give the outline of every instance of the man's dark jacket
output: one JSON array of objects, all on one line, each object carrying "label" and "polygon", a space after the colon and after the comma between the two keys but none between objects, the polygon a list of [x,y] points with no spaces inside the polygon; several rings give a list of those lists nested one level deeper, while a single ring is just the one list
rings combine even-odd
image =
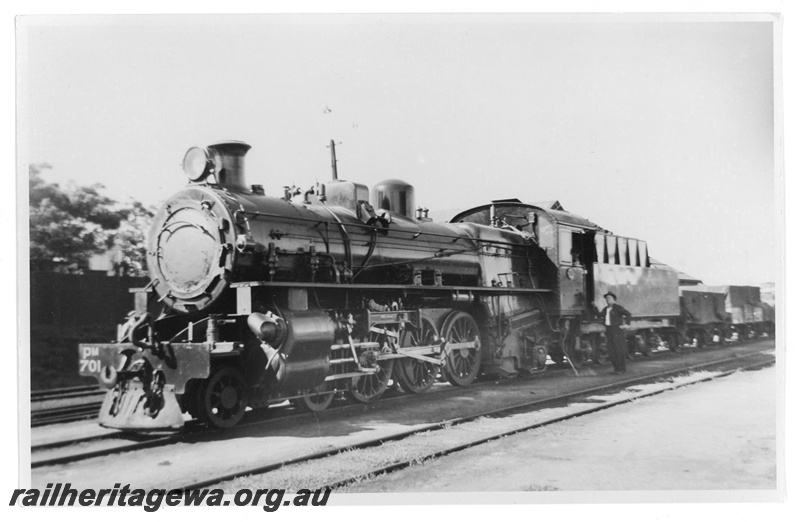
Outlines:
[{"label": "man's dark jacket", "polygon": [[[610,306],[611,307],[610,320],[611,326],[621,326],[624,322],[623,317],[627,318],[628,322],[630,321],[631,313],[621,305],[615,303]],[[602,311],[596,312],[597,317],[601,318],[604,326],[607,310],[609,306],[605,306]]]}]

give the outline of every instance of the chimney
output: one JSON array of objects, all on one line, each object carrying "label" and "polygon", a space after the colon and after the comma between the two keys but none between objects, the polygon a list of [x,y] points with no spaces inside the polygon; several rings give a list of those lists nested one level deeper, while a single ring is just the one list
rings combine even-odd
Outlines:
[{"label": "chimney", "polygon": [[213,152],[217,166],[216,171],[216,177],[220,186],[227,189],[242,192],[248,192],[251,188],[246,184],[244,165],[245,155],[251,147],[249,144],[239,141],[228,141],[218,143],[208,146],[208,149]]}]

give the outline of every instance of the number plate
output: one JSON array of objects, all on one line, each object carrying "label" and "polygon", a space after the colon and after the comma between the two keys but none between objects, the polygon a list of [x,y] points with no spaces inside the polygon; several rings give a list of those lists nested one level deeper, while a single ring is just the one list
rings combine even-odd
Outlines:
[{"label": "number plate", "polygon": [[99,376],[103,365],[100,353],[101,351],[99,346],[87,345],[79,345],[79,374],[82,376],[91,376],[95,377]]}]

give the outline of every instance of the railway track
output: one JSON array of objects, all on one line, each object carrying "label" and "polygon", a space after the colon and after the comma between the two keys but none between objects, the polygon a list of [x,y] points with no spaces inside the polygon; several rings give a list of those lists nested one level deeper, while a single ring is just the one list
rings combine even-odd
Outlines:
[{"label": "railway track", "polygon": [[35,390],[31,392],[31,402],[42,402],[52,400],[56,400],[74,398],[100,396],[104,395],[105,391],[98,389],[98,385],[88,385],[86,386],[80,386],[40,390]]},{"label": "railway track", "polygon": [[[112,439],[118,439],[129,442],[112,448],[106,448],[50,458],[36,459],[34,454],[32,468],[71,463],[91,458],[155,447],[172,443],[200,441],[221,432],[220,430],[205,428],[197,421],[190,421],[178,432],[142,442],[139,437],[119,431],[80,438],[73,438],[31,446],[34,453],[66,446],[74,446],[80,443]],[[314,413],[303,412],[294,408],[277,405],[270,408],[267,412],[263,410],[248,412],[242,422],[234,427],[223,431],[229,436],[237,431],[255,426],[263,426],[290,421],[298,417],[314,417]],[[349,403],[345,401],[336,401],[323,415],[330,415],[330,411],[355,411],[363,409],[365,405],[361,403]],[[431,396],[442,394],[448,395],[460,393],[460,389],[447,385],[435,387],[427,393]],[[381,399],[381,403],[400,401],[407,399],[410,395],[389,393]],[[545,375],[552,377],[572,371],[565,363],[551,370]],[[491,385],[495,381],[477,381],[471,388]],[[33,426],[44,426],[52,423],[43,418],[41,422]],[[79,417],[83,419],[95,417],[101,403],[97,403],[94,416]],[[532,378],[540,378],[546,374],[542,373]],[[264,415],[271,417],[263,420]]]},{"label": "railway track", "polygon": [[[224,430],[206,428],[197,421],[190,421],[180,432],[153,438],[144,436],[145,440],[135,434],[116,431],[111,433],[32,446],[33,455],[31,467],[36,468],[73,463],[88,459],[157,447],[180,442],[192,443],[210,440],[223,433],[227,436],[235,436],[237,432],[255,427],[265,427],[293,421],[299,417],[329,416],[334,412],[341,414],[360,411],[365,408],[365,404],[340,401],[324,412],[315,414],[281,406],[270,408],[269,413],[262,410],[251,412],[235,427]],[[120,443],[109,447],[91,450],[82,450],[76,445],[85,442],[95,442],[110,439],[118,439]],[[68,446],[75,447],[78,451],[69,454],[52,457],[37,458],[36,453]],[[451,395],[460,393],[462,389],[444,385],[442,388],[430,390],[428,396]],[[381,404],[402,401],[412,396],[396,395],[381,399]],[[493,381],[475,383],[471,389],[492,385]],[[568,372],[569,368],[562,368],[549,375]],[[276,415],[263,420],[264,414]]]},{"label": "railway track", "polygon": [[[377,403],[366,405],[359,403],[346,403],[342,401],[325,411],[317,414],[301,412],[294,409],[283,407],[273,407],[269,409],[250,412],[240,424],[233,428],[222,431],[204,428],[199,422],[190,422],[181,431],[169,434],[152,435],[120,432],[116,431],[101,435],[96,435],[33,446],[32,469],[74,463],[93,458],[153,448],[181,442],[190,443],[211,441],[222,433],[229,437],[235,437],[238,432],[256,427],[266,429],[302,418],[314,417],[322,420],[335,416],[354,414],[373,407],[378,404],[386,405],[411,399],[414,395],[395,395],[383,399]],[[550,379],[573,372],[572,368],[565,363],[547,372],[513,380],[519,382],[532,381],[544,378]],[[463,393],[463,388],[447,386],[433,388],[425,397],[437,397],[441,399]],[[488,380],[473,384],[467,389],[475,390],[496,385],[496,381]],[[708,353],[725,350],[728,346],[720,346],[713,348],[706,348],[702,351]],[[84,447],[86,442],[99,443],[104,447],[89,449]],[[656,357],[675,354],[666,350],[652,354]],[[78,413],[75,417],[90,418],[92,413]],[[93,405],[95,416],[100,403]],[[63,454],[53,451],[63,447]]]},{"label": "railway track", "polygon": [[222,474],[196,482],[184,484],[176,489],[190,490],[206,488],[247,476],[264,474],[292,466],[300,466],[309,462],[337,456],[346,452],[380,446],[389,442],[400,441],[419,434],[441,430],[487,417],[498,417],[566,404],[583,397],[622,390],[633,385],[658,381],[697,371],[717,371],[718,373],[692,381],[671,385],[659,390],[607,402],[554,418],[494,433],[468,442],[450,446],[422,455],[417,454],[405,459],[395,460],[382,466],[366,470],[357,474],[332,480],[323,480],[309,488],[338,488],[376,476],[393,472],[426,460],[436,458],[510,435],[599,411],[677,388],[726,376],[738,371],[757,369],[774,364],[775,358],[759,352],[749,355],[732,357],[657,373],[633,377],[590,388],[571,392],[512,406],[480,411],[469,415],[447,419],[425,426],[412,428],[386,437],[377,437],[354,444],[311,453],[292,459],[265,465],[257,465],[231,473]]},{"label": "railway track", "polygon": [[97,417],[102,401],[95,401],[88,403],[78,404],[59,407],[47,408],[31,412],[31,427],[39,427],[52,424],[68,422],[93,418]]},{"label": "railway track", "polygon": [[[96,418],[105,392],[93,385],[43,390],[36,390],[31,392],[31,400],[32,404],[73,399],[98,397],[100,400],[64,406],[45,407],[32,410],[31,427],[40,427],[60,423]],[[557,365],[566,372],[569,368],[568,362]],[[719,345],[708,349],[725,349],[728,345]],[[653,352],[656,356],[662,353],[671,353],[664,350],[660,352]],[[65,441],[66,445],[75,441],[74,440]],[[693,348],[682,347],[681,351]],[[52,443],[48,445],[56,447],[57,443]]]},{"label": "railway track", "polygon": [[92,386],[80,386],[42,390],[35,390],[31,392],[31,427],[39,427],[51,424],[61,423],[87,419],[96,417],[106,391],[98,389],[97,385]]},{"label": "railway track", "polygon": [[664,388],[648,392],[638,393],[634,396],[606,402],[593,407],[589,407],[576,412],[559,415],[540,422],[534,422],[507,430],[501,430],[493,434],[423,454],[364,471],[347,477],[322,484],[315,485],[313,489],[337,489],[391,473],[410,467],[419,463],[442,457],[477,446],[520,433],[537,429],[560,422],[583,416],[681,388],[726,377],[736,372],[757,370],[775,363],[760,361],[743,367],[724,371],[696,380],[680,383]]},{"label": "railway track", "polygon": [[[58,388],[43,390],[32,390],[31,395],[31,403],[36,404],[70,399],[93,398],[99,398],[99,400],[72,405],[49,407],[32,410],[31,427],[39,427],[57,423],[88,419],[96,417],[106,391],[100,389],[95,385],[80,386]],[[730,345],[723,344],[705,348],[706,349],[721,349]],[[684,346],[678,351],[697,349]],[[739,344],[757,341],[757,339],[741,341]],[[568,368],[568,362],[557,365],[564,368]],[[654,352],[654,356],[669,351]]]}]

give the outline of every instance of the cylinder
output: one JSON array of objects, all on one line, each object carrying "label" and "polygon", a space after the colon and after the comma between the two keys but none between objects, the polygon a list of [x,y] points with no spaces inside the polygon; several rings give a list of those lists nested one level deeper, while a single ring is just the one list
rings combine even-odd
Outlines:
[{"label": "cylinder", "polygon": [[279,347],[281,368],[277,375],[280,389],[292,391],[297,390],[301,391],[313,388],[323,382],[329,371],[329,364],[331,347],[334,343],[336,328],[334,321],[324,312],[312,311],[286,311],[282,313],[286,326],[285,338]]}]

